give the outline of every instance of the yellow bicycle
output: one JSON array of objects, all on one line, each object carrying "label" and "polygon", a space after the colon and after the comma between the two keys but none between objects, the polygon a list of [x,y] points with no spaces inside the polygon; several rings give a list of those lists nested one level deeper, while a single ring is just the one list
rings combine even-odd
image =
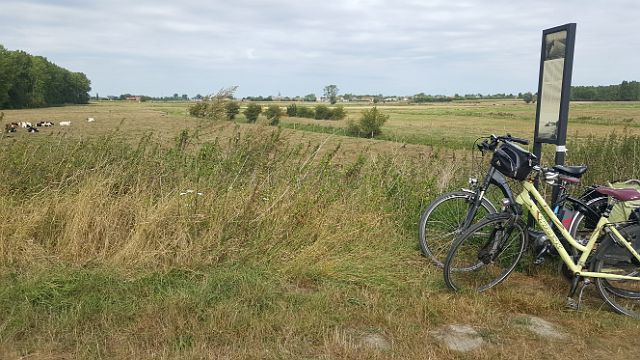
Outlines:
[{"label": "yellow bicycle", "polygon": [[[555,169],[538,167],[536,156],[512,143],[505,142],[495,151],[491,161],[493,166],[506,176],[522,182],[523,191],[514,198],[503,199],[502,212],[490,215],[469,228],[454,241],[444,264],[444,279],[448,287],[454,290],[466,289],[484,291],[503,282],[516,267],[526,248],[528,241],[527,228],[522,219],[525,209],[546,235],[560,256],[572,278],[572,284],[568,299],[569,306],[578,307],[582,290],[577,300],[573,299],[579,287],[595,282],[600,295],[615,311],[640,319],[640,225],[637,217],[621,222],[612,223],[607,219],[616,201],[640,200],[640,192],[634,189],[616,189],[598,186],[597,191],[608,196],[612,199],[586,243],[577,242],[565,228],[533,184],[536,178],[552,184],[559,175]],[[564,241],[559,238],[553,230],[549,220],[555,225]],[[574,248],[572,256],[568,250],[569,246]]]}]

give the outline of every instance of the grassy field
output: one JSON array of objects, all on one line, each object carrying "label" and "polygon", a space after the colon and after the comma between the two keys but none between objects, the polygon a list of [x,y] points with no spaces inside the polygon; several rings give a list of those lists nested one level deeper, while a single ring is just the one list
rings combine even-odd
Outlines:
[{"label": "grassy field", "polygon": [[[453,147],[465,147],[479,136],[493,133],[500,134],[508,133],[525,138],[533,138],[536,104],[527,104],[520,100],[485,100],[474,102],[437,103],[426,105],[383,105],[377,106],[391,117],[384,127],[385,133],[382,138],[387,140],[420,144]],[[573,138],[583,138],[593,134],[600,136],[607,135],[614,129],[632,134],[640,134],[640,103],[582,103],[578,102],[572,104],[570,111],[569,136]],[[289,127],[294,127],[293,124],[326,126],[337,128],[345,127],[345,121],[320,121],[294,118],[282,121]],[[357,119],[365,105],[346,107],[348,116],[353,119]]]},{"label": "grassy field", "polygon": [[[0,292],[0,358],[42,359],[95,358],[222,359],[553,359],[590,356],[612,359],[635,358],[638,322],[612,313],[598,298],[593,288],[588,288],[580,312],[563,309],[568,286],[557,274],[557,264],[550,262],[541,267],[526,264],[502,286],[483,294],[454,294],[443,288],[442,274],[419,254],[416,226],[421,209],[440,192],[459,186],[474,169],[468,149],[476,136],[507,132],[531,139],[534,107],[514,102],[381,107],[391,115],[384,134],[399,141],[371,140],[252,124],[203,121],[186,116],[185,103],[105,103],[33,110],[5,111],[4,121],[73,121],[69,128],[53,127],[36,134],[18,133],[0,137]],[[640,176],[640,140],[634,136],[640,103],[573,104],[570,131],[579,134],[582,141],[571,143],[569,157],[576,161],[591,165],[589,182]],[[433,333],[450,324],[467,324],[477,329],[486,345],[470,354],[448,349]],[[523,313],[552,321],[566,336],[552,340],[527,330],[521,319]],[[283,119],[283,124],[313,124],[305,119]],[[350,116],[355,118],[363,106],[347,107]],[[318,121],[319,125],[342,126],[340,122]]]}]

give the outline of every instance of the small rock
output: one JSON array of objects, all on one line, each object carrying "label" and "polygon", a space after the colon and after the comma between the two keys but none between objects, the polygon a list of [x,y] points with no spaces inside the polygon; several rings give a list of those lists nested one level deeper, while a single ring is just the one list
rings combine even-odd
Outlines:
[{"label": "small rock", "polygon": [[444,342],[447,347],[451,350],[461,352],[466,352],[474,350],[483,345],[484,341],[478,332],[472,327],[468,325],[449,325],[442,328],[431,333],[439,340]]},{"label": "small rock", "polygon": [[532,332],[542,337],[548,338],[559,339],[563,339],[567,335],[557,329],[557,326],[552,323],[541,318],[529,315],[521,315],[514,320],[518,323],[525,327]]}]

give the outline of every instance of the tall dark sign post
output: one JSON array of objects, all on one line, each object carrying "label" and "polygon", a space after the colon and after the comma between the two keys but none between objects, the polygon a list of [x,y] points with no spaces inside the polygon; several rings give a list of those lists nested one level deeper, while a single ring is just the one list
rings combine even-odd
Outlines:
[{"label": "tall dark sign post", "polygon": [[[543,143],[556,144],[555,165],[564,165],[566,149],[566,138],[574,51],[576,24],[570,23],[564,25],[544,30],[542,40],[536,119],[533,152],[540,160]],[[557,198],[557,189],[554,189],[553,200]]]}]

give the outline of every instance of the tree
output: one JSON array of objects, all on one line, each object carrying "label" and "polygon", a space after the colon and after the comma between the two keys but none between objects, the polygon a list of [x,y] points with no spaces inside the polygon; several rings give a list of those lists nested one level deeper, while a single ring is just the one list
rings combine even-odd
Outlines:
[{"label": "tree", "polygon": [[382,125],[389,119],[389,115],[384,114],[374,106],[373,108],[363,111],[360,119],[358,123],[353,122],[349,122],[347,129],[347,132],[353,135],[372,138],[380,134]]},{"label": "tree", "polygon": [[247,122],[252,123],[256,122],[258,117],[262,111],[262,107],[261,106],[257,104],[252,103],[248,105],[247,109],[245,109],[243,113],[245,116],[247,120]]},{"label": "tree", "polygon": [[309,95],[305,95],[303,99],[306,102],[316,102],[317,100],[316,95],[314,94],[307,94]]},{"label": "tree", "polygon": [[270,125],[277,125],[279,122],[281,116],[282,116],[283,112],[279,106],[277,105],[270,105],[265,111],[265,115],[268,120]]},{"label": "tree", "polygon": [[0,45],[0,108],[23,108],[40,107],[70,103],[85,103],[89,101],[90,82],[85,74],[71,72],[50,62],[44,57],[31,55],[23,51],[9,51]]},{"label": "tree", "polygon": [[523,99],[525,103],[529,104],[529,103],[533,102],[533,94],[531,92],[527,92],[522,95],[522,99]]},{"label": "tree", "polygon": [[12,77],[12,73],[10,67],[10,60],[9,58],[10,52],[0,45],[0,108],[4,108],[9,107],[9,94],[8,94],[10,87],[13,82]]},{"label": "tree", "polygon": [[629,82],[624,80],[619,86],[619,95],[618,99],[624,101],[629,101],[638,100],[640,95],[640,90],[639,83],[635,81]]},{"label": "tree", "polygon": [[337,101],[337,95],[339,90],[336,85],[329,85],[324,88],[324,97],[328,99],[329,99],[330,104],[335,104]]}]

